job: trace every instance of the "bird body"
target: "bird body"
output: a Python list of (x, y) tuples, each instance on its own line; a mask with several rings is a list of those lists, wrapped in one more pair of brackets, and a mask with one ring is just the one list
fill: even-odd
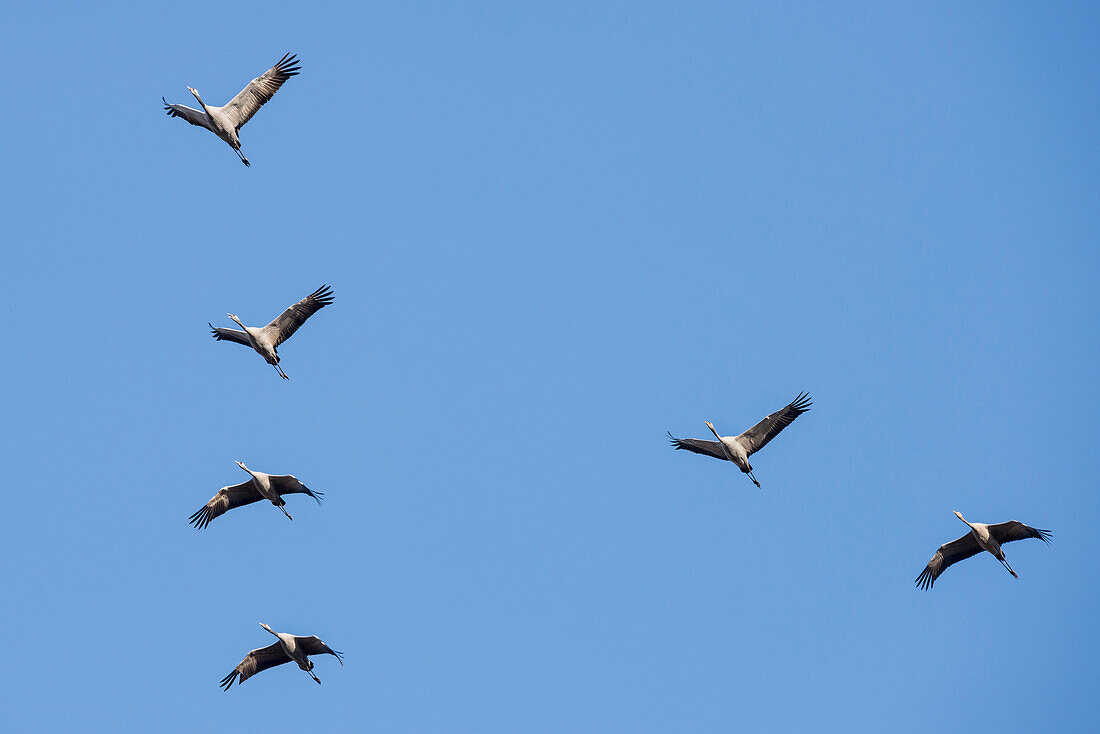
[(308, 296), (288, 308), (265, 327), (249, 327), (244, 325), (236, 314), (226, 315), (240, 326), (241, 330), (210, 326), (214, 338), (219, 341), (231, 341), (250, 347), (272, 365), (283, 379), (290, 380), (280, 365), (280, 358), (277, 352), (278, 346), (288, 339), (312, 315), (322, 308), (332, 303), (334, 299), (331, 290), (327, 285), (323, 285)]
[(808, 411), (812, 403), (806, 393), (800, 393), (796, 399), (780, 410), (767, 416), (751, 428), (737, 436), (720, 436), (711, 422), (705, 421), (706, 425), (718, 440), (714, 441), (699, 439), (678, 439), (669, 434), (673, 447), (679, 450), (687, 450), (731, 462), (747, 475), (757, 487), (761, 486), (753, 474), (753, 468), (749, 461), (749, 456), (761, 449), (801, 414)]
[(749, 455), (744, 444), (740, 441), (738, 436), (720, 436), (714, 428), (712, 423), (706, 421), (705, 423), (719, 441), (726, 459), (734, 463), (745, 473), (751, 472), (752, 468), (748, 460)]
[(971, 534), (982, 548), (997, 557), (1004, 557), (1000, 545), (990, 532), (988, 524), (974, 523), (970, 523), (964, 520), (971, 529)]
[(262, 496), (284, 512), (291, 520), (292, 518), (285, 509), (285, 502), (272, 479), (272, 475), (266, 473), (254, 471), (249, 469), (242, 463), (237, 461), (238, 466), (249, 474), (256, 489)]
[(264, 628), (273, 634), (278, 638), (280, 646), (290, 659), (298, 664), (300, 668), (308, 671), (312, 669), (313, 665), (308, 658), (299, 648), (295, 636), (285, 633), (277, 633), (265, 624), (261, 623)]
[(296, 55), (286, 54), (272, 68), (253, 80), (226, 105), (219, 107), (206, 105), (197, 90), (189, 86), (187, 88), (198, 101), (202, 109), (196, 109), (178, 104), (170, 104), (162, 97), (168, 116), (181, 118), (193, 125), (208, 129), (228, 144), (238, 155), (246, 167), (251, 165), (241, 152), (239, 131), (266, 102), (270, 100), (286, 80), (300, 72)]
[(337, 658), (342, 667), (342, 653), (332, 649), (315, 636), (298, 636), (275, 632), (267, 624), (260, 622), (261, 627), (276, 637), (278, 641), (271, 645), (250, 651), (231, 673), (221, 680), (221, 684), (227, 692), (235, 680), (240, 684), (253, 675), (266, 669), (289, 662), (295, 662), (300, 669), (308, 673), (314, 681), (320, 684), (320, 680), (313, 671), (315, 664), (309, 659), (309, 655), (330, 654)]
[(953, 541), (941, 545), (920, 575), (916, 580), (916, 585), (924, 589), (931, 589), (936, 580), (947, 568), (955, 563), (985, 551), (994, 556), (1009, 572), (1013, 577), (1019, 579), (1018, 575), (1008, 564), (1001, 546), (1005, 543), (1028, 538), (1034, 538), (1049, 542), (1051, 531), (1032, 528), (1016, 520), (993, 525), (968, 522), (957, 510), (954, 514), (971, 529), (967, 534)]
[(255, 351), (265, 358), (269, 364), (278, 365), (279, 359), (274, 340), (267, 335), (262, 328), (249, 327), (242, 324), (239, 319), (235, 314), (227, 314), (230, 318), (240, 325), (247, 337), (250, 345)]
[(250, 479), (240, 484), (224, 487), (201, 508), (190, 517), (189, 522), (199, 529), (205, 528), (214, 519), (231, 509), (266, 499), (284, 513), (289, 519), (293, 519), (285, 508), (285, 501), (281, 495), (299, 493), (306, 494), (313, 498), (320, 504), (323, 493), (308, 488), (302, 482), (292, 475), (273, 475), (249, 469), (241, 462), (237, 461), (238, 466), (250, 475)]

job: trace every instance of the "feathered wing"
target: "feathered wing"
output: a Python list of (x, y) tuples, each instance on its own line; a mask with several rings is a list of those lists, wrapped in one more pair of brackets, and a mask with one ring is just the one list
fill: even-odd
[(1010, 521), (1003, 523), (988, 526), (989, 531), (999, 544), (1030, 538), (1036, 538), (1050, 543), (1051, 531), (1033, 528), (1017, 521)]
[(323, 286), (287, 309), (264, 328), (270, 335), (276, 347), (289, 339), (306, 320), (320, 309), (332, 303), (334, 299), (331, 290), (327, 285)]
[(669, 436), (671, 440), (671, 445), (678, 450), (687, 450), (692, 452), (711, 456), (719, 459), (726, 460), (727, 458), (720, 443), (719, 442), (700, 439), (682, 439), (676, 438), (669, 432)]
[(247, 346), (251, 347), (251, 343), (246, 333), (242, 331), (234, 329), (218, 327), (214, 327), (208, 322), (214, 338), (219, 341), (223, 340), (232, 341)]
[(342, 653), (334, 650), (329, 647), (316, 636), (309, 636), (307, 637), (295, 637), (297, 646), (307, 655), (330, 654), (336, 657), (342, 666)]
[(300, 67), (296, 55), (286, 54), (283, 58), (263, 74), (253, 80), (227, 104), (222, 109), (226, 114), (230, 115), (237, 131), (253, 117), (258, 110), (272, 98), (286, 80), (299, 73)]
[(780, 410), (769, 415), (738, 437), (741, 441), (749, 455), (753, 454), (761, 449), (800, 415), (810, 409), (812, 402), (807, 394), (801, 392), (796, 399)]
[(234, 508), (260, 501), (264, 498), (256, 488), (251, 479), (240, 484), (224, 487), (216, 494), (201, 508), (190, 517), (189, 521), (195, 528), (200, 529), (207, 527), (212, 520)]
[(171, 117), (177, 117), (183, 119), (193, 125), (203, 127), (209, 130), (213, 131), (209, 118), (204, 111), (188, 107), (184, 105), (167, 103), (167, 101), (162, 97), (167, 115)]
[(281, 643), (277, 641), (271, 645), (250, 651), (230, 674), (223, 678), (220, 684), (226, 692), (239, 677), (238, 684), (242, 683), (250, 677), (261, 671), (292, 661), (282, 648)]
[(302, 493), (314, 498), (320, 505), (322, 501), (323, 493), (319, 491), (311, 490), (293, 475), (269, 475), (269, 478), (280, 495), (295, 493)]
[(923, 589), (931, 589), (936, 579), (950, 566), (957, 562), (969, 558), (983, 550), (972, 534), (968, 534), (960, 538), (940, 546), (916, 581), (917, 586)]

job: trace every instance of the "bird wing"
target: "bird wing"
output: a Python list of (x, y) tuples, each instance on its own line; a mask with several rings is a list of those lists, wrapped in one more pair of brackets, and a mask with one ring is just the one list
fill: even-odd
[(265, 499), (256, 488), (251, 479), (240, 484), (224, 487), (216, 494), (201, 508), (190, 517), (189, 522), (199, 529), (203, 529), (214, 519), (231, 509), (259, 501)]
[(275, 346), (279, 345), (288, 340), (306, 320), (320, 309), (332, 303), (334, 299), (331, 290), (327, 285), (323, 286), (287, 309), (264, 328), (270, 335)]
[(692, 452), (711, 456), (723, 460), (727, 460), (727, 457), (723, 450), (723, 448), (719, 442), (699, 439), (682, 439), (673, 437), (669, 432), (672, 446), (679, 450), (687, 450)]
[(229, 115), (237, 131), (247, 123), (262, 106), (272, 98), (286, 80), (300, 72), (296, 55), (286, 54), (283, 58), (267, 71), (254, 79), (228, 103), (222, 108), (224, 113)]
[(203, 127), (209, 130), (213, 130), (209, 118), (204, 111), (195, 109), (184, 105), (167, 103), (163, 97), (161, 98), (165, 105), (166, 114), (171, 117), (178, 117), (183, 119), (193, 125)]
[(801, 414), (808, 411), (812, 403), (808, 395), (801, 392), (796, 399), (780, 410), (769, 415), (738, 437), (749, 456), (761, 449)]
[(303, 493), (313, 498), (320, 504), (323, 496), (323, 492), (311, 490), (293, 475), (269, 475), (269, 479), (278, 493), (282, 495), (293, 493)]
[(307, 655), (326, 654), (330, 654), (336, 657), (342, 666), (342, 653), (334, 650), (329, 647), (316, 636), (310, 636), (306, 637), (295, 637), (297, 646)]
[(1003, 523), (988, 526), (989, 531), (994, 539), (1000, 544), (1030, 538), (1038, 538), (1049, 544), (1051, 531), (1032, 528), (1018, 521), (1010, 521)]
[(208, 322), (214, 338), (219, 341), (224, 340), (231, 341), (251, 347), (251, 343), (246, 333), (242, 331), (233, 329), (218, 327), (214, 327)]
[(229, 689), (235, 679), (239, 678), (238, 685), (259, 672), (291, 661), (290, 657), (284, 652), (281, 643), (277, 641), (271, 645), (250, 651), (231, 673), (221, 680), (221, 684), (225, 691)]
[(950, 566), (957, 562), (969, 558), (983, 550), (972, 534), (969, 533), (963, 537), (940, 546), (916, 581), (917, 585), (924, 589), (931, 589), (936, 579)]

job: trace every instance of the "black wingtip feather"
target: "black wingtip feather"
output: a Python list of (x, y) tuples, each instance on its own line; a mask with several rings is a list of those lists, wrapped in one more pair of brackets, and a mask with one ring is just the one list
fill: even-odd
[(212, 518), (210, 517), (209, 508), (204, 506), (192, 515), (188, 522), (198, 529), (205, 529), (209, 524)]
[(322, 307), (331, 304), (334, 300), (334, 296), (330, 287), (327, 284), (322, 286), (312, 293), (310, 294), (309, 298), (316, 301), (320, 302)]
[(789, 404), (789, 408), (790, 408), (796, 411), (800, 414), (809, 411), (812, 404), (812, 400), (807, 392), (803, 391)]

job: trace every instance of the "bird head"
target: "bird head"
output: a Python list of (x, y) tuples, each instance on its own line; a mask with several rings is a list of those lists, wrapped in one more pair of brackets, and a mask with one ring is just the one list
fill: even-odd
[(954, 513), (959, 519), (965, 523), (967, 522), (963, 517), (958, 511), (954, 511)]
[(267, 631), (273, 634), (276, 634), (266, 623), (260, 622), (259, 625)]
[(248, 471), (247, 467), (241, 462), (239, 461), (235, 461), (236, 464), (243, 470)]
[(227, 316), (229, 318), (235, 322), (243, 327), (243, 325), (239, 318), (236, 314), (228, 313)]
[(188, 86), (187, 88), (191, 94), (192, 93), (201, 103), (201, 98), (198, 91), (192, 87)]

